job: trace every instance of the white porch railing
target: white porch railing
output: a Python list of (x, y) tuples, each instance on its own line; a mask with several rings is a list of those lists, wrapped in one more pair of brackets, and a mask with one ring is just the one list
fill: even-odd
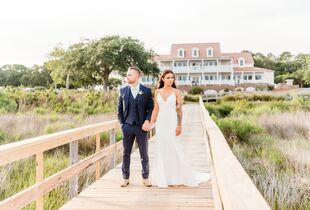
[(207, 72), (229, 72), (233, 71), (233, 67), (230, 65), (219, 65), (215, 66), (180, 66), (172, 67), (172, 70), (176, 72), (174, 73), (185, 73), (190, 72), (188, 73)]

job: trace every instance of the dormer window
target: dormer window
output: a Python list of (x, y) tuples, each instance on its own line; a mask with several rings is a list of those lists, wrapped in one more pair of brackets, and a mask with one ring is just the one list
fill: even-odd
[(206, 53), (208, 58), (209, 57), (213, 57), (213, 48), (207, 48)]
[(244, 66), (245, 64), (245, 59), (243, 58), (239, 58), (238, 60), (239, 66)]
[(193, 48), (192, 51), (192, 57), (199, 57), (199, 50), (197, 48)]
[(178, 57), (183, 58), (185, 55), (185, 50), (183, 48), (179, 48), (181, 49), (178, 49)]

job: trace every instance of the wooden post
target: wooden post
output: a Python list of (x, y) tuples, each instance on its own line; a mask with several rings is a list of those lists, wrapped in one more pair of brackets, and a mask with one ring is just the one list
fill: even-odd
[(153, 127), (152, 130), (152, 136), (156, 135), (156, 127)]
[[(38, 183), (42, 181), (43, 181), (43, 152), (41, 152), (36, 154), (36, 183)], [(43, 196), (40, 196), (40, 197), (36, 199), (36, 210), (43, 210)]]
[[(74, 142), (70, 142), (70, 149), (69, 153), (70, 165), (72, 165), (78, 162), (78, 141), (72, 141)], [(78, 192), (78, 175), (74, 175), (69, 181), (69, 195), (70, 199), (76, 196), (77, 196)]]
[[(111, 145), (115, 144), (116, 140), (116, 129), (114, 128), (112, 129), (110, 129), (109, 132), (109, 145)], [(116, 152), (112, 153), (111, 158), (110, 165), (110, 169), (113, 169), (115, 166), (115, 153)]]
[[(101, 148), (100, 141), (100, 133), (96, 134), (96, 153), (100, 151), (100, 146)], [(96, 179), (97, 181), (100, 177), (100, 161), (97, 161), (96, 164)]]
[(152, 129), (148, 132), (151, 134), (149, 135), (151, 139), (153, 135), (153, 130)]

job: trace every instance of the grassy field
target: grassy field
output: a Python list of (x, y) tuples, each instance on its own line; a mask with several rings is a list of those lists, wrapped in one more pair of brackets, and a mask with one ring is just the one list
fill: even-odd
[[(115, 119), (117, 93), (113, 92), (106, 93), (90, 91), (81, 92), (73, 90), (64, 90), (57, 92), (50, 90), (39, 90), (32, 92), (26, 92), (18, 88), (15, 88), (0, 92), (0, 144), (5, 144), (37, 136), (53, 133), (60, 131)], [(34, 184), (35, 182), (35, 158), (31, 157), (24, 160), (17, 161), (0, 168), (0, 201)], [(44, 177), (47, 177), (69, 166), (69, 145), (66, 145), (50, 150), (44, 153)], [(56, 188), (44, 196), (44, 209), (57, 209), (65, 203), (68, 199), (68, 181), (61, 186)], [(82, 159), (94, 153), (95, 151), (95, 138), (82, 139), (79, 143), (79, 158)], [(88, 169), (79, 174), (79, 192), (95, 180), (95, 167), (89, 167)], [(105, 132), (101, 134), (101, 144), (104, 149), (108, 144), (108, 134)], [(101, 172), (104, 173), (108, 170), (109, 159), (101, 160)], [(34, 201), (23, 209), (35, 209)], [(121, 132), (118, 128), (116, 135), (117, 141), (122, 138)]]
[(309, 97), (297, 97), (291, 100), (287, 100), (282, 97), (277, 97), (266, 95), (256, 95), (238, 94), (233, 96), (227, 96), (216, 103), (206, 103), (205, 105), (212, 117), (221, 129), (233, 151), (262, 194), (273, 208), (271, 209), (292, 210), (301, 210), (310, 209), (310, 102)]

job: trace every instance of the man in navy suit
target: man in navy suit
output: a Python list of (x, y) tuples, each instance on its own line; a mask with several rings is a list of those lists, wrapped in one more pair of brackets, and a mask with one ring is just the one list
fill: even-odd
[(124, 187), (129, 184), (130, 168), (130, 157), (135, 137), (136, 138), (141, 158), (142, 170), (143, 184), (148, 187), (152, 186), (148, 178), (149, 176), (149, 166), (148, 147), (147, 132), (151, 115), (153, 108), (153, 99), (151, 89), (140, 84), (139, 80), (142, 73), (140, 69), (136, 66), (128, 67), (127, 76), (127, 82), (129, 85), (120, 89), (120, 94), (118, 100), (118, 119), (121, 125), (123, 134), (123, 148), (124, 146), (122, 169), (122, 174), (124, 180), (120, 187)]

